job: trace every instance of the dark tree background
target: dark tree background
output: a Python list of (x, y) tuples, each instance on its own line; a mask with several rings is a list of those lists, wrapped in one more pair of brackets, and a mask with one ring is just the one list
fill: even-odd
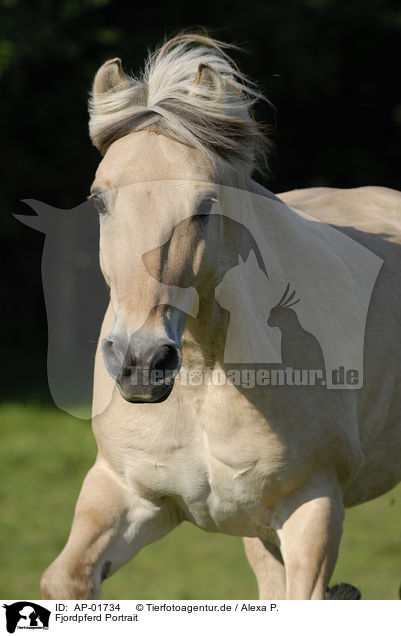
[(401, 3), (382, 0), (280, 0), (250, 0), (236, 4), (226, 0), (192, 3), (187, 0), (154, 1), (141, 3), (117, 0), (0, 0), (0, 106), (2, 181), (0, 196), (4, 294), (1, 315), (3, 363), (0, 368), (2, 398), (49, 399), (46, 377), (47, 329), (41, 282), (40, 263), (44, 236), (16, 222), (10, 213), (30, 214), (22, 199), (35, 198), (60, 208), (74, 207), (86, 197), (99, 157), (87, 137), (87, 95), (96, 68), (109, 57), (121, 56), (126, 69), (135, 72), (141, 67), (147, 50), (180, 30), (201, 26), (213, 37), (243, 45), (249, 53), (235, 56), (242, 69), (259, 83), (276, 110), (261, 103), (256, 116), (271, 126), (274, 145), (271, 176), (264, 184), (275, 191), (318, 185), (348, 187), (371, 184), (400, 188), (401, 94)]

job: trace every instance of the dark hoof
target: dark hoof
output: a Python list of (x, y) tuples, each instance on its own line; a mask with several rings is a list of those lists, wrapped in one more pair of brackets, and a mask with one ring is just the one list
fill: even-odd
[(327, 589), (325, 596), (325, 600), (361, 600), (361, 594), (360, 590), (352, 585), (345, 583), (341, 583), (339, 584)]

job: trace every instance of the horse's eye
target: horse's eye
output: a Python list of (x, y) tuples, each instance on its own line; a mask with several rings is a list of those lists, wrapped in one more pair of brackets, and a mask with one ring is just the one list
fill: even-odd
[(106, 214), (107, 210), (104, 202), (101, 196), (99, 195), (94, 195), (90, 197), (90, 198), (96, 210), (101, 214)]
[(197, 212), (194, 217), (195, 219), (204, 223), (207, 223), (213, 204), (218, 200), (211, 196), (207, 196), (209, 197), (204, 198), (197, 208)]

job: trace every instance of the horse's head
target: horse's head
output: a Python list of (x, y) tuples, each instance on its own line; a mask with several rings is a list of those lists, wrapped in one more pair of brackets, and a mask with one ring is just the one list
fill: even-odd
[[(248, 113), (247, 86), (239, 90), (238, 74), (231, 66), (218, 46), (200, 48), (196, 54), (186, 49), (189, 41), (185, 37), (173, 47), (166, 45), (148, 68), (148, 77), (141, 81), (125, 76), (119, 59), (107, 61), (97, 72), (92, 95), (90, 128), (92, 140), (104, 156), (98, 168), (91, 192), (100, 217), (100, 261), (103, 274), (110, 290), (115, 323), (111, 333), (101, 342), (106, 369), (116, 381), (124, 399), (135, 402), (161, 402), (169, 395), (182, 361), (181, 337), (189, 314), (196, 318), (199, 296), (216, 276), (219, 232), (224, 226), (222, 215), (210, 214), (218, 195), (216, 182), (221, 181), (222, 165), (249, 164), (262, 135)], [(207, 38), (199, 38), (200, 43), (211, 43)]]
[(112, 145), (100, 164), (92, 190), (100, 218), (100, 262), (104, 277), (110, 288), (112, 305), (116, 319), (113, 329), (102, 345), (104, 360), (109, 373), (117, 380), (123, 397), (128, 400), (156, 401), (167, 397), (182, 360), (181, 337), (188, 313), (196, 317), (198, 296), (194, 291), (201, 288), (213, 266), (211, 237), (208, 236), (208, 217), (216, 195), (211, 164), (197, 151), (149, 130), (126, 136)]

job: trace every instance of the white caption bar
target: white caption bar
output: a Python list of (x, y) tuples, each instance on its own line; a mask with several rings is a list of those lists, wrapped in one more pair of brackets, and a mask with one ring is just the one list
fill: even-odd
[(14, 633), (18, 636), (27, 636), (35, 630), (37, 636), (43, 631), (46, 635), (54, 634), (75, 635), (81, 633), (86, 635), (119, 634), (161, 634), (165, 636), (186, 636), (196, 634), (205, 634), (206, 629), (211, 635), (228, 633), (232, 636), (244, 636), (252, 630), (261, 634), (289, 634), (306, 633), (310, 636), (336, 636), (340, 634), (362, 633), (366, 636), (384, 633), (388, 636), (399, 633), (401, 606), (400, 601), (337, 601), (333, 602), (221, 600), (187, 601), (171, 600), (161, 601), (141, 600), (125, 601), (6, 601), (1, 601), (0, 634)]

